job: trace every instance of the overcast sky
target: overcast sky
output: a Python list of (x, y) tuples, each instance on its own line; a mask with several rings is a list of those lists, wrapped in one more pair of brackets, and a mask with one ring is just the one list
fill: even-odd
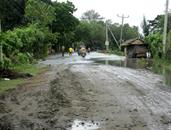
[[(141, 22), (143, 18), (143, 14), (145, 16), (147, 20), (151, 20), (155, 18), (158, 14), (163, 14), (165, 10), (165, 4), (166, 0), (68, 0), (71, 1), (76, 6), (77, 10), (74, 14), (77, 18), (80, 18), (82, 14), (88, 10), (94, 9), (97, 12), (106, 19), (110, 19), (114, 22), (119, 23), (121, 23), (121, 19), (117, 17), (117, 14), (121, 15), (123, 14), (126, 16), (130, 15), (128, 16), (130, 17), (126, 19), (125, 18), (124, 23), (128, 23), (131, 25), (139, 26), (140, 27)], [(67, 0), (56, 0), (59, 2), (65, 1)], [(170, 5), (169, 3), (169, 9), (171, 6)]]

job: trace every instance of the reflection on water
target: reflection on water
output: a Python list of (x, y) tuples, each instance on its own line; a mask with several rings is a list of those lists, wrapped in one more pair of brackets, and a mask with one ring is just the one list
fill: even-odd
[(95, 62), (96, 63), (108, 65), (112, 65), (116, 66), (125, 67), (136, 69), (140, 69), (149, 68), (151, 67), (152, 61), (149, 59), (141, 59), (131, 58), (133, 59), (118, 60), (111, 60), (97, 59), (93, 59)]
[(100, 64), (110, 65), (122, 67), (126, 67), (134, 69), (147, 69), (153, 71), (153, 72), (164, 76), (163, 83), (169, 86), (171, 86), (171, 71), (166, 69), (167, 68), (165, 68), (160, 64), (153, 64), (152, 59), (139, 59), (135, 58), (122, 60), (109, 60), (105, 59), (107, 60), (102, 59), (98, 58), (100, 59), (93, 59), (94, 62)]
[(171, 86), (171, 70), (168, 69), (164, 67), (165, 66), (160, 63), (159, 64), (155, 63), (153, 65), (152, 63), (151, 69), (153, 72), (158, 74), (163, 75), (163, 83), (169, 86)]
[(101, 124), (99, 122), (91, 121), (85, 121), (75, 120), (73, 123), (71, 130), (97, 130), (97, 129), (101, 127), (99, 125)]
[(169, 70), (165, 68), (157, 68), (159, 69), (154, 71), (161, 75), (163, 75), (163, 83), (169, 86), (171, 86), (171, 70)]

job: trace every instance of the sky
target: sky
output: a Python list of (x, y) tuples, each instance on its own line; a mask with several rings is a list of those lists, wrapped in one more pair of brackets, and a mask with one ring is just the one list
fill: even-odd
[[(110, 19), (115, 23), (121, 23), (121, 18), (117, 17), (117, 15), (120, 15), (124, 14), (125, 16), (129, 16), (129, 18), (125, 18), (124, 21), (124, 23), (128, 23), (132, 26), (134, 25), (140, 27), (143, 17), (144, 16), (145, 16), (147, 20), (152, 20), (159, 14), (164, 14), (166, 0), (68, 0), (70, 1), (74, 4), (77, 9), (77, 11), (73, 14), (78, 18), (80, 18), (85, 11), (93, 9), (106, 19)], [(56, 0), (59, 2), (64, 2), (67, 0)], [(171, 1), (169, 4), (169, 9), (171, 6)]]

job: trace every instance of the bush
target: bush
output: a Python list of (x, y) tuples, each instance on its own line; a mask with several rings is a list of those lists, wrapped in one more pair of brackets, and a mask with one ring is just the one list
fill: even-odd
[(18, 61), (18, 64), (28, 64), (29, 62), (29, 58), (26, 54), (20, 53), (18, 53), (16, 57), (16, 61)]
[[(13, 31), (9, 31), (1, 33), (0, 37), (0, 41), (3, 45), (3, 50), (4, 56), (12, 61), (12, 63), (16, 64), (23, 64), (31, 62), (34, 62), (33, 56), (35, 58), (45, 58), (43, 57), (47, 56), (49, 47), (53, 43), (57, 43), (58, 35), (60, 34), (56, 33), (52, 33), (45, 27), (40, 27), (39, 25), (35, 24), (33, 25), (29, 25), (28, 27), (18, 28), (14, 29)], [(1, 68), (2, 66), (2, 64), (7, 66), (8, 68), (8, 59), (5, 63), (1, 63)]]
[(3, 59), (3, 61), (0, 61), (0, 69), (8, 69), (12, 67), (12, 64), (11, 59), (8, 58), (4, 56)]
[(158, 33), (154, 34), (151, 34), (145, 38), (145, 42), (148, 43), (150, 51), (152, 52), (152, 56), (155, 57), (159, 57), (159, 54), (162, 50), (162, 45), (163, 47), (162, 42), (162, 34)]

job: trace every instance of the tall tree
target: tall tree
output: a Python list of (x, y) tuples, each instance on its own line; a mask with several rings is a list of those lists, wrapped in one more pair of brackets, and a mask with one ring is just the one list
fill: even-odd
[(124, 24), (123, 31), (123, 37), (124, 41), (127, 40), (135, 38), (138, 38), (139, 36), (138, 27), (134, 26), (132, 27), (128, 24)]
[(143, 16), (143, 20), (141, 26), (142, 27), (144, 36), (148, 36), (149, 34), (149, 26), (146, 20), (145, 16)]
[(23, 24), (24, 20), (25, 6), (25, 0), (0, 0), (0, 18), (2, 22), (2, 29), (7, 30), (7, 29), (11, 29), (19, 25)]
[(73, 14), (76, 10), (75, 6), (71, 2), (67, 1), (65, 4), (65, 2), (59, 3), (60, 2), (55, 2), (54, 1), (53, 6), (55, 9), (55, 20), (53, 22), (53, 32), (59, 32), (61, 33), (66, 32), (64, 33), (69, 32), (75, 30), (75, 27), (78, 25), (79, 21), (76, 17), (73, 16)]
[(100, 49), (104, 48), (105, 34), (105, 24), (103, 23), (97, 22), (95, 21), (91, 22), (85, 21), (81, 21), (81, 22), (77, 28), (75, 32), (78, 42), (79, 40), (82, 44), (82, 42), (88, 47), (95, 48), (93, 49), (100, 48)]
[(74, 40), (73, 36), (74, 38), (73, 31), (77, 28), (75, 27), (79, 24), (79, 20), (75, 17), (73, 15), (74, 11), (76, 11), (76, 9), (72, 2), (67, 1), (65, 4), (65, 2), (59, 3), (60, 2), (55, 2), (54, 1), (53, 6), (55, 9), (55, 19), (53, 21), (52, 26), (52, 30), (53, 32), (57, 32), (60, 33), (59, 40), (58, 39), (58, 44), (55, 44), (53, 47), (56, 51), (60, 46), (64, 45), (66, 48), (73, 45), (70, 44), (72, 44)]
[[(149, 20), (150, 33), (157, 33), (158, 32), (163, 33), (164, 21), (164, 15), (157, 15), (157, 17), (153, 20)], [(168, 16), (168, 22), (167, 31), (169, 32), (170, 29), (171, 31), (171, 13), (169, 13)]]
[(104, 18), (100, 16), (101, 15), (97, 12), (94, 11), (96, 10), (89, 10), (84, 13), (83, 14), (81, 18), (82, 20), (93, 21), (102, 21)]

